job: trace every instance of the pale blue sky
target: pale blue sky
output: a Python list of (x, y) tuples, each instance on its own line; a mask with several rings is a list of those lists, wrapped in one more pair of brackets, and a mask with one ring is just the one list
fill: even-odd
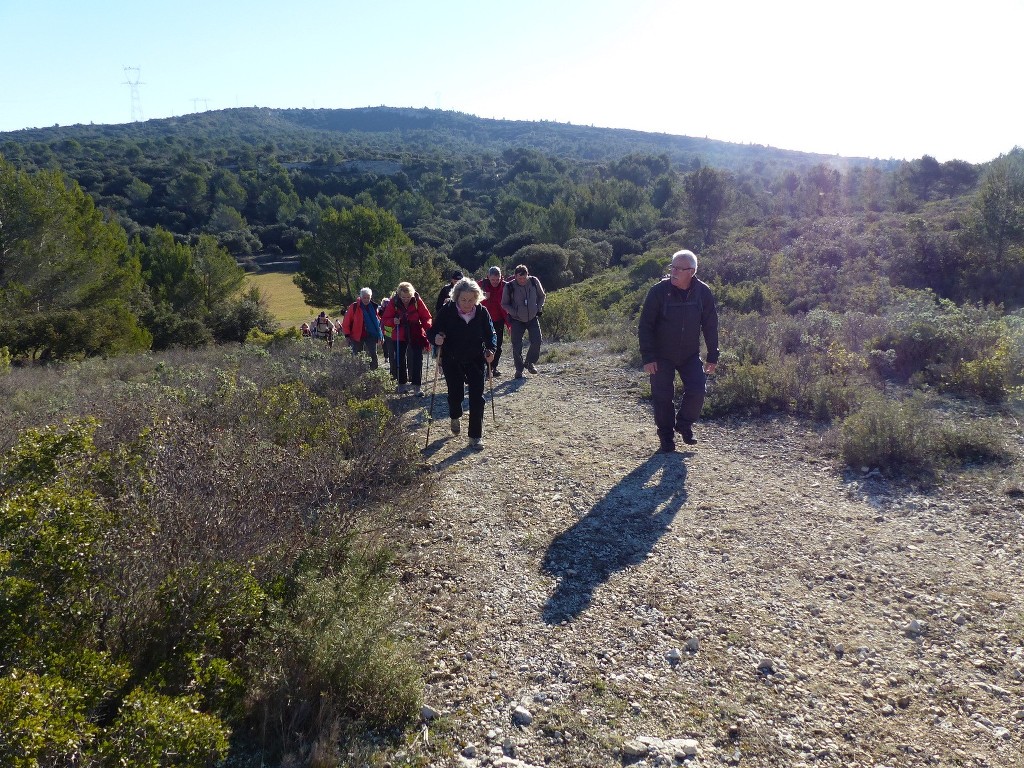
[(486, 117), (560, 122), (661, 132), (847, 156), (989, 160), (1024, 143), (1024, 102), (1020, 97), (1021, 62), (1019, 36), (1024, 26), (1024, 0), (860, 0), (856, 2), (817, 0), (523, 0), (512, 2), (421, 0), (204, 0), (101, 0), (91, 3), (62, 0), (0, 0), (0, 131), (81, 123), (124, 123), (132, 120), (130, 77), (138, 79), (139, 106), (145, 119), (240, 106), (342, 108), (377, 106), (442, 108)]

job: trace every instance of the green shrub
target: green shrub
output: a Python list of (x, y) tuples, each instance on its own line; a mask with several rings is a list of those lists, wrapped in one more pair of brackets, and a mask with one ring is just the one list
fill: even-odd
[(980, 418), (959, 418), (941, 426), (937, 432), (936, 451), (942, 456), (961, 464), (973, 462), (982, 463), (1007, 461), (1012, 457), (1012, 453), (1006, 443), (1004, 429), (997, 420)]
[(1012, 370), (1012, 360), (1008, 342), (1004, 339), (986, 356), (973, 360), (961, 360), (953, 366), (951, 372), (943, 379), (941, 389), (977, 398), (993, 404), (1005, 402), (1011, 392)]
[(113, 768), (123, 766), (135, 768), (198, 768), (215, 766), (227, 756), (230, 731), (217, 717), (198, 711), (197, 703), (186, 698), (172, 698), (136, 688), (123, 702), (117, 717), (100, 744), (101, 764)]
[(330, 555), (334, 572), (321, 576), (311, 573), (302, 574), (288, 590), (281, 608), (270, 619), (265, 634), (251, 647), (249, 656), (263, 664), (255, 694), (262, 717), (260, 729), (289, 750), (314, 742), (319, 731), (355, 720), (375, 729), (406, 726), (416, 718), (421, 695), (420, 675), (409, 648), (393, 633), (399, 617), (387, 607), (393, 583), (387, 576), (388, 558), (381, 553), (366, 555), (350, 552)]
[[(0, 427), (16, 427), (0, 464), (0, 661), (8, 681), (0, 724), (23, 720), (27, 727), (8, 737), (0, 764), (10, 755), (37, 755), (44, 764), (174, 764), (170, 751), (193, 755), (191, 764), (204, 765), (225, 754), (220, 746), (229, 726), (243, 733), (242, 752), (263, 743), (267, 753), (282, 754), (283, 744), (245, 730), (262, 714), (261, 698), (275, 646), (264, 617), (286, 613), (291, 625), (313, 628), (323, 617), (352, 619), (353, 627), (326, 633), (320, 648), (361, 654), (362, 677), (355, 673), (342, 692), (333, 689), (328, 719), (304, 721), (306, 743), (337, 744), (337, 733), (362, 720), (398, 722), (394, 712), (414, 713), (419, 678), (402, 644), (390, 634), (395, 620), (387, 608), (392, 583), (385, 568), (363, 568), (362, 587), (331, 581), (347, 567), (342, 556), (305, 573), (306, 592), (334, 591), (340, 600), (365, 601), (332, 613), (281, 588), (312, 547), (353, 540), (389, 524), (390, 503), (414, 481), (426, 492), (409, 440), (395, 440), (382, 450), (397, 421), (382, 394), (389, 384), (386, 372), (370, 371), (358, 359), (302, 344), (209, 348), (45, 367), (19, 368), (0, 380), (0, 398), (25, 404), (21, 413), (3, 412)], [(295, 651), (294, 678), (326, 681), (340, 667)], [(55, 411), (90, 415), (62, 427), (44, 426)], [(273, 731), (291, 743), (292, 733)]]
[(96, 732), (95, 726), (89, 722), (79, 694), (74, 685), (59, 679), (22, 670), (6, 670), (0, 681), (0, 763), (7, 768), (37, 768), (48, 765), (77, 765), (82, 763)]
[(750, 414), (763, 412), (777, 390), (770, 367), (763, 364), (745, 364), (724, 362), (709, 383), (709, 395), (705, 400), (703, 414), (710, 417), (731, 414)]
[(561, 293), (553, 293), (545, 301), (542, 322), (545, 335), (556, 341), (574, 341), (586, 337), (590, 323), (582, 302), (579, 298)]
[(96, 590), (92, 571), (110, 515), (89, 485), (103, 470), (93, 442), (95, 421), (83, 420), (58, 428), (27, 430), (0, 464), (0, 664), (32, 664), (92, 633), (96, 614), (92, 597)]
[[(938, 300), (929, 292), (905, 292), (900, 295), (901, 301), (886, 312), (884, 329), (876, 338), (866, 341), (866, 351), (880, 353), (871, 355), (872, 363), (885, 366), (877, 370), (883, 376), (903, 382), (912, 382), (916, 386), (941, 384), (944, 379), (949, 383), (951, 372), (956, 366), (989, 356), (1004, 333), (995, 309), (967, 305), (959, 307), (949, 300)], [(968, 374), (964, 381), (974, 378)]]
[(919, 400), (889, 400), (881, 396), (873, 396), (859, 409), (845, 418), (841, 426), (843, 459), (851, 466), (879, 467), (892, 473), (903, 471), (924, 471), (934, 468), (938, 457), (935, 450), (935, 431), (931, 425), (933, 420)]

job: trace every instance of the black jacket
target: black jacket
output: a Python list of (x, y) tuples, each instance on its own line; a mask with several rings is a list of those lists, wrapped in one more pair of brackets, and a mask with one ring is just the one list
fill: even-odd
[(482, 304), (477, 306), (476, 314), (469, 323), (460, 317), (455, 302), (449, 302), (443, 306), (434, 319), (430, 336), (431, 342), (435, 343), (436, 333), (445, 333), (444, 343), (440, 348), (443, 360), (484, 364), (483, 352), (484, 348), (494, 351), (496, 344), (496, 336), (492, 321), (486, 309)]
[(684, 291), (676, 287), (666, 278), (651, 288), (646, 297), (641, 312), (638, 331), (640, 352), (644, 364), (659, 360), (667, 360), (678, 365), (700, 352), (700, 337), (702, 333), (707, 349), (707, 362), (716, 364), (719, 358), (718, 319), (714, 297), (708, 285), (694, 278), (689, 289)]
[(435, 309), (434, 316), (438, 315), (445, 304), (449, 302), (454, 285), (450, 283), (441, 288), (435, 302)]

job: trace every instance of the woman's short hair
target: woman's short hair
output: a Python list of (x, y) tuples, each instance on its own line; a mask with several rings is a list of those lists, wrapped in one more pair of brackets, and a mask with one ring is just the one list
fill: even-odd
[(460, 295), (465, 292), (469, 292), (474, 295), (476, 304), (480, 304), (484, 297), (484, 292), (475, 280), (465, 278), (454, 284), (451, 293), (451, 300), (457, 304)]
[(529, 275), (529, 271), (527, 266), (523, 264), (519, 264), (514, 269), (514, 275)]
[(413, 286), (410, 282), (400, 282), (397, 287), (396, 292), (399, 295), (406, 295), (413, 296), (416, 292)]

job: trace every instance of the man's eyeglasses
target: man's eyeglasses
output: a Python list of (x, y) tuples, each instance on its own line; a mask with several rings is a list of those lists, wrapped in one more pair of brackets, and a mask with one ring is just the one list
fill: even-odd
[(675, 272), (682, 272), (693, 271), (696, 269), (692, 267), (685, 267), (671, 266), (670, 269)]

